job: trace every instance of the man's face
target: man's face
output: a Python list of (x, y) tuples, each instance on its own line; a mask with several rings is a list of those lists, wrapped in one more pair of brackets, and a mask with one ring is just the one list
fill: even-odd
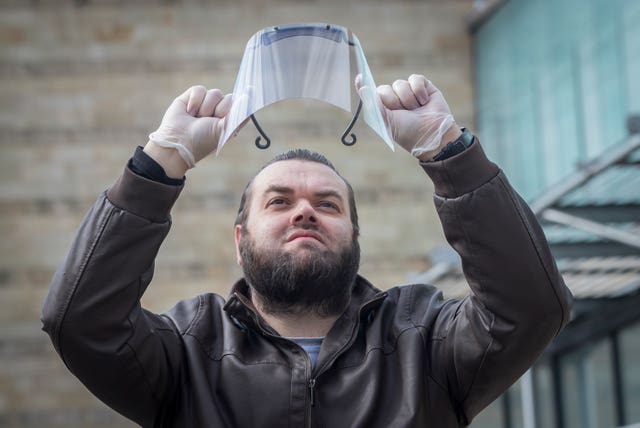
[(310, 309), (325, 313), (343, 310), (357, 272), (359, 261), (359, 249), (357, 241), (354, 237), (349, 208), (348, 190), (342, 178), (328, 167), (316, 162), (297, 160), (286, 160), (269, 165), (254, 178), (251, 189), (251, 197), (248, 203), (248, 216), (244, 225), (237, 225), (235, 231), (238, 260), (250, 285), (258, 293), (269, 310), (276, 312), (290, 312)]

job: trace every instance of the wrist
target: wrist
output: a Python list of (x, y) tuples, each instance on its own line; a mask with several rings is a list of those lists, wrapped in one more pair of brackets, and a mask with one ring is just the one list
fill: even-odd
[(460, 128), (455, 121), (453, 123), (443, 135), (439, 145), (432, 150), (431, 151), (422, 153), (418, 158), (421, 162), (426, 162), (432, 160), (433, 156), (440, 152), (444, 146), (445, 146), (450, 142), (454, 141), (459, 138), (462, 133)]
[(441, 142), (440, 149), (450, 142), (454, 141), (460, 137), (461, 134), (462, 136), (462, 131), (458, 124), (454, 122), (447, 132), (444, 135)]
[(468, 149), (472, 145), (474, 141), (474, 137), (472, 133), (466, 128), (462, 128), (462, 132), (460, 136), (456, 139), (446, 144), (442, 150), (432, 157), (431, 161), (435, 162), (439, 161), (443, 161), (459, 154)]
[(179, 179), (184, 177), (187, 170), (188, 170), (188, 166), (176, 149), (168, 147), (163, 147), (156, 144), (152, 141), (148, 141), (143, 150), (148, 155), (160, 165), (164, 170), (166, 175), (171, 178)]

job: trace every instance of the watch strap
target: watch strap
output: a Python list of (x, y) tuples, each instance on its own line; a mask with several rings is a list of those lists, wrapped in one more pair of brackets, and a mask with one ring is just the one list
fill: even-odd
[(456, 155), (462, 152), (466, 149), (473, 144), (474, 138), (473, 134), (466, 128), (461, 128), (462, 134), (455, 140), (450, 142), (438, 153), (431, 159), (434, 161), (441, 161), (447, 159)]

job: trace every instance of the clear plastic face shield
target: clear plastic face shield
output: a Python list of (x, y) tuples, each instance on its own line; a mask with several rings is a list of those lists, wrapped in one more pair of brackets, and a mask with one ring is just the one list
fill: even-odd
[[(256, 120), (254, 113), (274, 103), (291, 98), (306, 98), (326, 102), (353, 114), (353, 118), (341, 138), (345, 145), (355, 144), (356, 136), (350, 132), (358, 116), (362, 116), (367, 124), (381, 137), (393, 151), (394, 145), (377, 104), (376, 87), (358, 38), (345, 27), (323, 24), (295, 24), (266, 28), (254, 34), (247, 44), (233, 91), (233, 104), (227, 116), (225, 128), (218, 145), (218, 153), (224, 145), (250, 118), (262, 136), (256, 139), (256, 145), (261, 148), (269, 147), (269, 139)], [(354, 84), (357, 75), (361, 82), (361, 100), (355, 91)]]

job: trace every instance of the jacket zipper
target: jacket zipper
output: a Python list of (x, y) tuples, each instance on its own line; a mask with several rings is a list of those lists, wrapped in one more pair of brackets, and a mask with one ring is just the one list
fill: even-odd
[[(333, 356), (330, 361), (325, 363), (317, 373), (315, 378), (311, 377), (310, 378), (307, 385), (309, 389), (310, 399), (310, 405), (307, 409), (306, 426), (310, 428), (311, 426), (311, 407), (314, 407), (315, 403), (315, 394), (316, 378), (324, 371), (325, 367), (329, 367), (345, 349), (353, 343), (355, 339), (355, 335), (360, 323), (360, 316), (363, 311), (370, 306), (387, 297), (388, 293), (383, 292), (361, 306), (358, 311), (358, 318), (350, 334), (350, 338)], [(257, 323), (260, 330), (265, 334), (273, 339), (282, 340), (282, 337), (277, 336), (263, 328), (261, 324)], [(309, 356), (307, 356), (309, 371), (311, 373)]]
[[(312, 377), (312, 373), (311, 362), (309, 357), (304, 350), (300, 345), (295, 344), (300, 350), (305, 357), (306, 361), (306, 371), (305, 375), (309, 377), (307, 383), (307, 387), (309, 391), (310, 398), (308, 407), (305, 403), (305, 427), (311, 428), (311, 407), (313, 407), (315, 403), (315, 391), (316, 379)], [(289, 342), (288, 340), (283, 338), (279, 336), (276, 336), (268, 332), (263, 329), (263, 333), (267, 335), (276, 340), (283, 340)]]
[(310, 397), (310, 406), (307, 410), (307, 415), (306, 426), (310, 428), (311, 426), (311, 409), (315, 404), (315, 392), (316, 380), (319, 375), (321, 375), (325, 368), (331, 366), (338, 356), (355, 341), (355, 336), (360, 323), (360, 315), (366, 308), (380, 300), (385, 299), (388, 293), (385, 292), (363, 305), (358, 312), (358, 321), (356, 322), (350, 335), (350, 339), (336, 352), (329, 362), (326, 362), (316, 374), (316, 378), (312, 377), (308, 380), (308, 385)]
[(309, 406), (305, 406), (306, 424), (304, 425), (308, 428), (311, 428), (312, 410), (315, 404), (315, 391), (316, 379), (310, 375), (312, 375), (312, 371), (309, 357), (307, 356), (308, 363), (307, 367), (309, 368), (309, 379), (307, 383), (307, 386), (309, 390)]
[(312, 408), (314, 405), (314, 391), (316, 382), (315, 378), (310, 378), (312, 379), (309, 379), (308, 385), (310, 392), (310, 404)]

